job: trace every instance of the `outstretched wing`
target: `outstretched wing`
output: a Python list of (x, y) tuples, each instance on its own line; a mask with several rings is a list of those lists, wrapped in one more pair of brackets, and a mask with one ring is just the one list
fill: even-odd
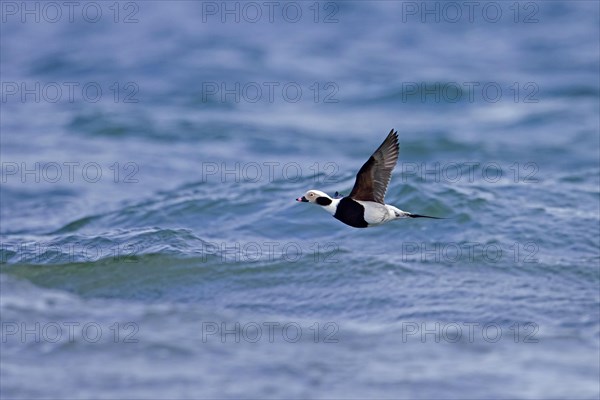
[(397, 162), (399, 154), (399, 148), (397, 132), (392, 129), (385, 140), (362, 167), (357, 174), (355, 184), (349, 196), (354, 200), (371, 201), (384, 204), (384, 199), (391, 176), (391, 174)]

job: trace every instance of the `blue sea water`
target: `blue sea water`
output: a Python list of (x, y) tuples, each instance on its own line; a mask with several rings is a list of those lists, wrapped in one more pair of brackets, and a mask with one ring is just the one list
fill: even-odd
[[(1, 2), (0, 219), (0, 394), (3, 399), (244, 398), (541, 398), (597, 399), (600, 395), (600, 155), (599, 115), (600, 21), (598, 1), (476, 2), (213, 2), (169, 1), (48, 3)], [(357, 170), (393, 127), (400, 133), (400, 158), (387, 193), (386, 202), (409, 211), (448, 219), (397, 221), (366, 231), (347, 227), (315, 207), (294, 201), (310, 188), (349, 194)]]

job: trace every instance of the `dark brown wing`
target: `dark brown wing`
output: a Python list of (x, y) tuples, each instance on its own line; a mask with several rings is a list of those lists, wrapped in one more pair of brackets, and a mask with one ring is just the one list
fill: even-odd
[(371, 201), (384, 204), (384, 199), (391, 176), (391, 174), (397, 162), (399, 154), (399, 148), (397, 132), (392, 129), (385, 140), (362, 167), (357, 174), (355, 184), (349, 196), (356, 200)]

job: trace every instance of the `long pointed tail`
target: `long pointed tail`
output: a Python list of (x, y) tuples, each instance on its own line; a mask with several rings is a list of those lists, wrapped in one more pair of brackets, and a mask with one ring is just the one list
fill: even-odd
[(446, 219), (441, 217), (436, 217), (423, 215), (408, 213), (408, 215), (407, 216), (411, 218), (422, 218), (439, 219)]

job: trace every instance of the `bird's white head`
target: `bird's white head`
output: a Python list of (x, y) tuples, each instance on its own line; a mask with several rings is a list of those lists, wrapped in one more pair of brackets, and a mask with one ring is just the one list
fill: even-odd
[(326, 209), (328, 211), (334, 213), (338, 203), (339, 203), (339, 199), (334, 199), (325, 193), (321, 191), (312, 189), (308, 191), (301, 197), (296, 199), (297, 201), (302, 202), (307, 202), (319, 205)]
[(323, 192), (318, 190), (309, 190), (301, 197), (296, 199), (297, 201), (302, 202), (308, 202), (313, 203), (324, 206), (330, 205), (333, 199), (330, 196)]

